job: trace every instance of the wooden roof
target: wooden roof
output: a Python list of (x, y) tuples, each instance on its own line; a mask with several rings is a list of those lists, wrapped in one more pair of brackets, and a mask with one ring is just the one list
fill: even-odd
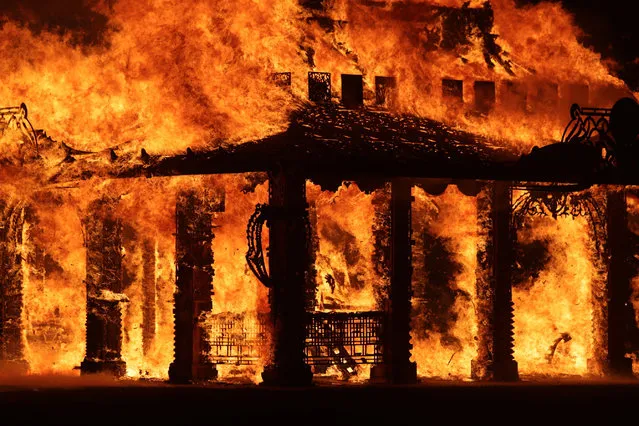
[(384, 111), (366, 109), (348, 110), (335, 104), (309, 105), (293, 114), (287, 131), (265, 138), (234, 145), (222, 146), (203, 152), (188, 151), (180, 155), (167, 156), (144, 152), (118, 155), (114, 152), (84, 153), (67, 148), (69, 154), (66, 160), (60, 163), (50, 178), (50, 182), (63, 182), (94, 177), (119, 178), (257, 172), (273, 170), (283, 166), (295, 168), (310, 179), (354, 180), (363, 178), (384, 179), (399, 177), (494, 180), (578, 183), (616, 183), (639, 184), (639, 170), (599, 170), (597, 153), (588, 147), (565, 143), (553, 145), (536, 150), (531, 155), (521, 158), (491, 139), (455, 129), (437, 121), (413, 116), (394, 115)]

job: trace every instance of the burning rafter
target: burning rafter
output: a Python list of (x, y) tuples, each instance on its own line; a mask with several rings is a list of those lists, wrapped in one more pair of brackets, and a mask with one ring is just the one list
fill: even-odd
[(307, 107), (295, 114), (287, 131), (262, 140), (218, 148), (205, 152), (188, 151), (182, 155), (169, 156), (123, 153), (114, 158), (107, 152), (71, 156), (59, 164), (49, 182), (59, 183), (92, 177), (117, 178), (248, 172), (272, 170), (279, 163), (298, 164), (310, 177), (329, 175), (348, 177), (374, 175), (387, 177), (408, 174), (417, 176), (472, 177), (479, 175), (488, 178), (503, 172), (504, 164), (514, 163), (518, 157), (485, 138), (451, 128), (437, 121), (411, 116), (398, 116), (383, 112), (366, 110), (357, 111), (344, 109), (334, 105)]
[[(263, 139), (235, 145), (228, 145), (202, 152), (195, 152), (189, 149), (186, 154), (169, 156), (125, 152), (117, 153), (113, 150), (91, 153), (76, 151), (63, 144), (56, 149), (64, 151), (62, 158), (48, 178), (48, 182), (56, 184), (94, 177), (119, 178), (250, 172), (272, 170), (282, 163), (295, 164), (306, 172), (307, 177), (321, 179), (332, 176), (340, 180), (374, 176), (381, 178), (400, 176), (523, 181), (579, 183), (585, 186), (597, 183), (612, 183), (635, 184), (639, 181), (639, 173), (632, 167), (593, 169), (593, 163), (598, 161), (589, 144), (568, 142), (555, 144), (533, 150), (531, 154), (520, 157), (491, 139), (456, 129), (435, 120), (371, 110), (348, 110), (332, 104), (307, 106), (293, 115), (290, 126), (285, 132)], [(54, 141), (48, 140), (49, 144), (55, 146)]]

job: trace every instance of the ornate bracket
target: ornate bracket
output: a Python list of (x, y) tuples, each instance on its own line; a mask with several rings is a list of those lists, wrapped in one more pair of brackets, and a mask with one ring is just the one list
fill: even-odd
[(571, 120), (564, 130), (562, 137), (561, 142), (568, 143), (584, 144), (590, 146), (601, 149), (603, 161), (605, 165), (616, 166), (616, 150), (615, 143), (610, 133), (610, 118), (612, 110), (607, 108), (589, 108), (581, 107), (577, 104), (573, 104), (570, 109)]
[(262, 241), (262, 232), (264, 224), (268, 221), (288, 217), (300, 217), (304, 222), (304, 230), (306, 237), (306, 241), (309, 242), (311, 235), (311, 226), (308, 214), (307, 208), (297, 209), (276, 208), (268, 204), (257, 204), (254, 212), (249, 219), (246, 231), (248, 247), (245, 258), (250, 269), (260, 282), (268, 288), (272, 288), (272, 280), (267, 270)]
[(268, 288), (272, 287), (271, 279), (268, 273), (264, 257), (262, 241), (262, 230), (264, 225), (271, 215), (271, 207), (267, 204), (258, 204), (255, 209), (248, 222), (247, 229), (247, 237), (248, 249), (246, 255), (246, 260), (250, 269), (260, 282)]

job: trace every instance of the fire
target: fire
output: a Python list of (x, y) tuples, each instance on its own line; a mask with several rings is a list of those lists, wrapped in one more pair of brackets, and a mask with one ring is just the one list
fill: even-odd
[(319, 239), (319, 245), (316, 257), (316, 268), (317, 294), (316, 309), (363, 311), (376, 309), (374, 283), (381, 278), (375, 275), (373, 264), (373, 229), (371, 219), (375, 214), (372, 198), (372, 194), (363, 193), (355, 183), (343, 184), (334, 192), (322, 191), (319, 186), (308, 184), (308, 200), (315, 207), (317, 218), (317, 232)]
[[(257, 204), (267, 202), (267, 183), (260, 183), (252, 190), (243, 186), (249, 182), (240, 176), (230, 176), (217, 180), (225, 192), (225, 212), (217, 213), (212, 224), (215, 236), (213, 241), (214, 265), (215, 275), (213, 279), (213, 316), (227, 313), (240, 314), (243, 322), (235, 327), (233, 333), (237, 334), (239, 340), (246, 339), (246, 330), (257, 329), (261, 320), (270, 310), (268, 303), (268, 290), (250, 271), (244, 258), (246, 251), (246, 225)], [(218, 365), (219, 376), (221, 380), (246, 377), (257, 383), (261, 381), (260, 374), (270, 355), (263, 350), (254, 364), (244, 366), (226, 365)], [(218, 331), (214, 329), (212, 338), (213, 342)]]
[(25, 229), (23, 264), (24, 271), (23, 292), (23, 319), (25, 350), (25, 357), (29, 364), (30, 371), (37, 374), (54, 373), (70, 373), (82, 360), (85, 345), (84, 324), (86, 320), (86, 290), (83, 285), (85, 266), (84, 250), (81, 238), (77, 238), (81, 225), (72, 199), (66, 194), (55, 194), (51, 201), (41, 200), (36, 212), (37, 223), (27, 223)]
[(457, 379), (470, 379), (471, 359), (477, 356), (475, 337), (477, 333), (476, 317), (474, 307), (476, 296), (475, 285), (476, 253), (478, 241), (476, 230), (476, 204), (474, 198), (465, 196), (454, 186), (450, 185), (442, 195), (431, 196), (417, 186), (413, 190), (415, 200), (413, 204), (413, 238), (415, 242), (413, 249), (413, 286), (415, 294), (413, 301), (413, 358), (417, 363), (419, 375), (432, 378)]
[[(434, 14), (433, 6), (462, 8), (464, 1), (402, 2), (390, 1), (371, 6), (369, 2), (338, 0), (327, 2), (324, 14), (304, 7), (296, 0), (245, 1), (228, 3), (147, 1), (141, 2), (115, 2), (112, 7), (96, 6), (95, 12), (106, 16), (105, 45), (75, 46), (70, 36), (60, 36), (45, 31), (35, 35), (19, 24), (7, 21), (0, 31), (0, 46), (5, 60), (0, 71), (5, 78), (0, 96), (7, 105), (22, 102), (33, 105), (32, 118), (56, 140), (67, 141), (79, 149), (97, 150), (115, 146), (136, 150), (143, 146), (150, 152), (179, 152), (190, 146), (207, 147), (261, 137), (284, 128), (297, 100), (306, 98), (306, 73), (311, 70), (332, 72), (334, 93), (340, 93), (340, 73), (363, 73), (367, 100), (372, 98), (375, 75), (392, 75), (399, 79), (397, 110), (440, 119), (450, 119), (467, 128), (505, 140), (518, 150), (559, 138), (560, 124), (550, 119), (557, 111), (538, 114), (497, 114), (493, 118), (449, 117), (440, 99), (442, 77), (463, 80), (465, 102), (472, 103), (472, 83), (477, 80), (495, 81), (498, 91), (503, 89), (501, 83), (513, 79), (523, 83), (530, 98), (545, 84), (589, 84), (599, 106), (609, 106), (624, 89), (622, 82), (608, 73), (599, 56), (578, 42), (579, 31), (568, 14), (558, 4), (542, 3), (520, 9), (513, 0), (473, 1), (469, 5), (479, 18), (469, 23), (473, 31), (469, 37), (442, 45), (440, 20), (428, 18)], [(280, 70), (293, 72), (292, 94), (273, 86), (269, 75)], [(486, 66), (486, 50), (494, 66)], [(489, 41), (496, 34), (494, 45)]]
[[(173, 301), (175, 290), (175, 206), (178, 192), (190, 187), (201, 193), (212, 187), (225, 193), (225, 210), (213, 214), (213, 310), (206, 322), (215, 341), (214, 320), (226, 314), (240, 315), (246, 327), (258, 327), (268, 310), (267, 289), (251, 274), (245, 263), (246, 225), (257, 203), (267, 203), (267, 185), (262, 176), (187, 177), (101, 181), (96, 179), (55, 187), (44, 182), (60, 160), (58, 142), (89, 152), (139, 153), (142, 147), (151, 154), (171, 155), (191, 148), (198, 151), (252, 141), (286, 130), (291, 113), (306, 102), (308, 71), (331, 72), (333, 98), (339, 98), (342, 74), (363, 74), (365, 106), (374, 107), (376, 75), (397, 78), (396, 96), (383, 113), (426, 116), (484, 136), (519, 153), (560, 139), (569, 105), (586, 93), (586, 102), (607, 108), (629, 89), (607, 69), (600, 56), (579, 43), (580, 33), (571, 16), (555, 2), (517, 8), (515, 0), (462, 0), (404, 1), (327, 0), (321, 10), (297, 0), (213, 2), (148, 0), (93, 2), (92, 10), (106, 19), (100, 44), (81, 44), (70, 35), (47, 30), (36, 33), (17, 22), (5, 21), (0, 28), (1, 74), (0, 98), (4, 105), (30, 105), (29, 119), (42, 130), (42, 163), (22, 166), (25, 155), (19, 128), (1, 129), (0, 200), (25, 205), (19, 254), (22, 277), (24, 356), (32, 374), (71, 373), (83, 359), (86, 342), (86, 251), (81, 220), (91, 202), (106, 194), (118, 198), (117, 214), (123, 225), (123, 293), (113, 295), (123, 305), (123, 354), (129, 377), (165, 378), (173, 355)], [(590, 291), (597, 276), (585, 219), (554, 220), (534, 220), (531, 227), (519, 231), (520, 242), (542, 241), (547, 249), (547, 262), (534, 279), (528, 276), (515, 286), (515, 356), (524, 375), (586, 374), (592, 346)], [(453, 266), (444, 286), (445, 318), (424, 310), (425, 301), (413, 298), (413, 357), (422, 376), (467, 379), (475, 354), (474, 276), (477, 244), (475, 201), (452, 187), (438, 197), (414, 188), (413, 220), (415, 239), (413, 285), (433, 297), (426, 259), (426, 238), (436, 242)], [(383, 310), (379, 292), (388, 279), (376, 263), (374, 217), (381, 212), (375, 200), (385, 189), (365, 193), (356, 183), (345, 183), (332, 192), (309, 182), (306, 196), (316, 216), (316, 312)], [(222, 380), (243, 374), (256, 382), (269, 354), (260, 354), (250, 367), (218, 366)], [(445, 79), (462, 82), (461, 105), (454, 107), (442, 95)], [(477, 82), (485, 82), (496, 103), (490, 112), (478, 112), (473, 104), (482, 96)], [(272, 84), (275, 72), (292, 72), (291, 89)], [(447, 12), (465, 21), (462, 32), (450, 31)]]
[[(521, 248), (517, 261), (522, 271), (517, 277), (521, 280), (513, 282), (513, 292), (515, 327), (515, 357), (522, 375), (556, 376), (567, 375), (585, 375), (590, 372), (589, 360), (593, 355), (593, 331), (597, 324), (593, 324), (593, 308), (591, 296), (594, 286), (598, 286), (602, 277), (596, 266), (591, 225), (585, 217), (559, 217), (526, 218), (523, 228), (518, 229), (518, 243)], [(515, 197), (522, 194), (515, 192)]]

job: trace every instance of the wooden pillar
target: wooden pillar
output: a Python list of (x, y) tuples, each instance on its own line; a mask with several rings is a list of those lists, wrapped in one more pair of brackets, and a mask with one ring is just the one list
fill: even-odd
[(373, 248), (372, 259), (375, 272), (378, 278), (374, 284), (374, 292), (376, 305), (376, 309), (381, 310), (386, 310), (389, 301), (390, 283), (391, 259), (391, 246), (390, 242), (391, 224), (391, 211), (390, 207), (391, 191), (391, 185), (388, 183), (373, 192), (372, 203), (374, 207), (374, 216), (372, 225), (373, 241)]
[(9, 371), (23, 373), (28, 370), (28, 366), (23, 356), (24, 343), (22, 337), (22, 322), (21, 318), (23, 306), (22, 292), (23, 288), (23, 274), (22, 269), (23, 255), (22, 251), (23, 243), (23, 233), (25, 218), (25, 208), (20, 204), (6, 203), (0, 200), (0, 371), (5, 372)]
[(513, 357), (513, 312), (511, 272), (513, 257), (514, 234), (512, 227), (512, 203), (509, 182), (495, 182), (486, 186), (477, 196), (478, 228), (479, 244), (477, 253), (476, 287), (477, 291), (478, 343), (478, 356), (471, 364), (471, 377), (476, 380), (518, 381), (517, 364)]
[(155, 247), (151, 240), (146, 239), (143, 243), (142, 248), (142, 291), (143, 295), (142, 320), (142, 335), (143, 353), (148, 354), (151, 348), (156, 332), (156, 288), (155, 265)]
[(315, 265), (320, 241), (318, 225), (317, 208), (315, 202), (308, 204), (308, 213), (310, 229), (310, 232), (308, 244), (308, 262), (309, 268), (306, 279), (305, 309), (309, 312), (314, 312), (317, 304), (317, 271)]
[(308, 215), (306, 199), (306, 180), (302, 174), (292, 169), (283, 168), (269, 173), (269, 270), (271, 285), (269, 297), (271, 306), (271, 317), (273, 325), (273, 344), (272, 363), (265, 368), (262, 376), (264, 385), (291, 386), (304, 386), (312, 383), (312, 375), (310, 367), (304, 363), (304, 354), (307, 318), (305, 309), (306, 277), (310, 269), (308, 225)]
[(411, 302), (412, 291), (411, 287), (412, 267), (411, 210), (412, 196), (411, 191), (412, 185), (408, 179), (396, 178), (391, 183), (390, 210), (390, 284), (386, 326), (384, 332), (384, 364), (375, 368), (371, 373), (372, 378), (384, 377), (387, 382), (395, 384), (408, 384), (417, 382), (416, 364), (410, 361), (412, 346), (410, 342)]
[(104, 197), (92, 202), (83, 221), (86, 252), (86, 270), (87, 308), (86, 333), (86, 353), (81, 365), (81, 374), (105, 372), (118, 376), (124, 375), (126, 371), (125, 362), (121, 359), (122, 339), (122, 304), (126, 299), (123, 293), (122, 270), (122, 223), (115, 213), (118, 200), (110, 197)]
[(630, 351), (630, 343), (631, 329), (634, 325), (634, 314), (632, 304), (630, 299), (631, 295), (630, 244), (630, 235), (628, 227), (626, 196), (625, 189), (621, 188), (609, 188), (607, 192), (607, 212), (606, 219), (608, 258), (607, 292), (607, 325), (607, 338), (605, 342), (607, 346), (607, 355), (603, 371), (606, 376), (613, 377), (633, 377), (632, 360), (624, 355)]
[(202, 194), (192, 191), (183, 191), (178, 196), (176, 208), (176, 287), (174, 313), (175, 326), (174, 359), (169, 368), (169, 380), (175, 383), (183, 383), (216, 379), (218, 369), (209, 361), (210, 345), (204, 323), (204, 316), (212, 311), (213, 277), (213, 260), (212, 241), (214, 237), (212, 230), (213, 213), (223, 211), (224, 207), (224, 198), (219, 194), (208, 193)]

